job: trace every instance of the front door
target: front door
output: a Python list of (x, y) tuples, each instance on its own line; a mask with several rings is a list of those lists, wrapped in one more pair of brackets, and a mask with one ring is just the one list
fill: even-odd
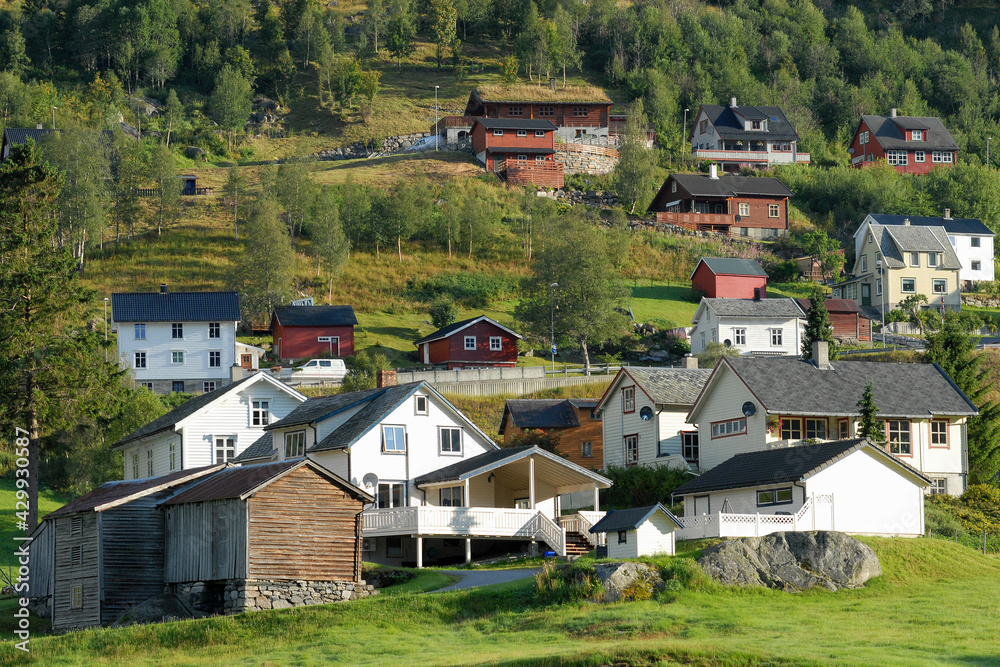
[(870, 284), (862, 283), (861, 286), (861, 295), (862, 299), (861, 306), (871, 306), (871, 288)]
[(248, 370), (252, 369), (252, 354), (241, 354), (241, 367)]
[(706, 495), (696, 495), (694, 498), (694, 515), (697, 516), (711, 513), (710, 500), (710, 496)]

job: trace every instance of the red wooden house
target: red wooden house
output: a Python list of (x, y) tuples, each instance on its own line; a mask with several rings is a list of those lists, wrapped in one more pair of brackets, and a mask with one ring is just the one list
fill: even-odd
[(607, 136), (610, 123), (610, 109), (613, 101), (599, 88), (582, 86), (546, 87), (515, 85), (484, 85), (472, 91), (464, 115), (466, 117), (481, 117), (497, 119), (534, 119), (549, 120), (558, 128), (557, 133), (561, 140), (570, 141), (577, 137), (588, 135)]
[[(848, 339), (862, 341), (871, 341), (871, 320), (865, 317), (857, 303), (850, 299), (826, 299), (824, 304), (829, 314), (829, 319), (832, 326), (834, 337), (838, 339)], [(811, 300), (804, 298), (796, 299), (804, 312), (808, 314), (811, 307)]]
[(851, 156), (851, 165), (857, 168), (869, 166), (882, 159), (901, 173), (925, 174), (935, 167), (943, 166), (952, 167), (957, 160), (958, 145), (939, 119), (935, 117), (897, 116), (897, 109), (892, 109), (889, 117), (863, 114), (848, 151)]
[(692, 288), (701, 291), (709, 298), (729, 298), (748, 299), (766, 297), (767, 274), (757, 261), (749, 259), (717, 258), (701, 258), (691, 276)]
[(451, 324), (415, 341), (420, 361), (425, 364), (446, 365), (449, 370), (471, 368), (494, 367), (515, 367), (517, 358), (517, 342), (523, 336), (485, 316), (474, 318)]
[(564, 183), (563, 163), (555, 161), (555, 126), (548, 120), (476, 118), (472, 128), (472, 145), (475, 156), (486, 169), (504, 175), (508, 182), (518, 185), (531, 184), (549, 187), (562, 187)]
[(358, 324), (352, 305), (327, 305), (325, 306), (288, 306), (276, 309), (272, 316), (270, 328), (273, 340), (273, 351), (278, 359), (293, 360), (318, 356), (342, 357), (354, 355), (354, 326)]
[(670, 174), (650, 205), (648, 210), (656, 213), (656, 221), (695, 230), (718, 232), (736, 237), (751, 239), (767, 239), (788, 235), (788, 200), (793, 194), (779, 179), (772, 177), (751, 177), (720, 174), (713, 163), (709, 175), (695, 174)]

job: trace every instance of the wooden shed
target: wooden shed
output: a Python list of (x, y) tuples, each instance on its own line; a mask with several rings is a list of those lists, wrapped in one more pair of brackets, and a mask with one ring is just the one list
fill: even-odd
[(673, 555), (675, 551), (675, 531), (684, 527), (680, 520), (661, 504), (651, 506), (622, 510), (612, 510), (590, 528), (590, 533), (607, 533), (607, 558), (636, 558), (649, 555)]
[(425, 364), (446, 365), (448, 370), (475, 368), (502, 367), (516, 367), (518, 353), (517, 345), (522, 336), (516, 332), (483, 315), (478, 317), (453, 323), (415, 341), (420, 361)]
[(154, 507), (177, 491), (224, 466), (209, 466), (155, 478), (109, 482), (44, 517), (29, 548), (32, 580), (29, 594), (38, 613), (51, 612), (52, 628), (58, 631), (104, 624), (115, 621), (135, 604), (162, 594), (164, 583), (164, 524), (162, 515)]
[[(871, 341), (871, 319), (865, 316), (856, 302), (850, 299), (827, 299), (824, 304), (829, 314), (829, 318), (835, 338), (862, 341)], [(811, 305), (811, 300), (804, 298), (796, 299), (807, 315)]]
[(358, 323), (353, 307), (349, 305), (299, 306), (292, 305), (278, 308), (273, 313), (270, 326), (273, 339), (273, 348), (276, 358), (294, 360), (312, 357), (326, 356), (339, 358), (354, 355), (354, 328)]
[(690, 277), (693, 289), (701, 291), (709, 298), (728, 298), (749, 299), (766, 297), (767, 274), (757, 261), (749, 259), (721, 258), (702, 257), (699, 261)]
[[(223, 611), (224, 593), (234, 590), (284, 589), (280, 582), (361, 582), (362, 509), (375, 498), (307, 458), (253, 466), (229, 468), (163, 502), (167, 528), (165, 580), (180, 594), (204, 606), (213, 611)], [(261, 607), (249, 593), (244, 604), (226, 604), (224, 610), (230, 612)], [(275, 606), (292, 606), (292, 602)]]

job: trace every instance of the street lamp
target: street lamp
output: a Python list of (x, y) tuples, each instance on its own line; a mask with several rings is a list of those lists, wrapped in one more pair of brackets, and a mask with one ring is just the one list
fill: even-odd
[[(103, 300), (104, 302), (104, 314), (105, 336), (105, 344), (108, 340), (108, 328), (107, 309), (109, 300), (106, 296)], [(105, 347), (105, 359), (107, 362), (107, 344)]]
[(686, 155), (685, 154), (686, 136), (686, 130), (687, 124), (686, 126), (687, 121), (686, 121), (689, 110), (688, 108), (684, 108), (684, 119), (682, 139), (682, 156)]
[(438, 140), (440, 132), (440, 128), (438, 126), (438, 93), (439, 85), (435, 85), (435, 151), (439, 150), (438, 149)]
[(56, 124), (55, 113), (58, 107), (54, 106), (52, 106), (52, 125), (53, 129), (56, 129)]
[(987, 140), (986, 161), (986, 165), (988, 168), (989, 164), (990, 148), (991, 137), (988, 137)]
[(559, 285), (554, 281), (550, 286), (551, 317), (550, 322), (550, 342), (551, 364), (552, 371), (554, 372), (554, 356), (556, 349), (554, 342), (554, 291)]
[(880, 286), (879, 292), (881, 309), (881, 315), (882, 321), (881, 325), (882, 337), (882, 347), (885, 348), (885, 303), (884, 303), (886, 288), (885, 282), (883, 277), (883, 265), (882, 260), (877, 260), (876, 263), (877, 274), (880, 275), (876, 286)]

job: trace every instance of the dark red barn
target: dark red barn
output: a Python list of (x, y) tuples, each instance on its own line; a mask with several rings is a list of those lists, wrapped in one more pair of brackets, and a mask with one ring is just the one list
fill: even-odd
[[(692, 288), (701, 291), (709, 298), (728, 298), (751, 299), (757, 297), (762, 298), (766, 297), (767, 274), (755, 260), (728, 258), (701, 258), (691, 276)], [(759, 294), (755, 294), (755, 290), (759, 290)]]
[(451, 324), (415, 341), (420, 361), (425, 364), (446, 365), (449, 370), (469, 368), (494, 367), (512, 367), (516, 365), (517, 355), (517, 342), (523, 336), (485, 316), (474, 318)]
[[(838, 339), (845, 339), (863, 341), (872, 341), (871, 326), (871, 320), (865, 316), (856, 302), (850, 299), (837, 299), (827, 298), (824, 303), (829, 315), (834, 337)], [(797, 298), (798, 303), (807, 314), (811, 307), (811, 299), (803, 298)]]
[(277, 358), (291, 360), (320, 356), (342, 357), (354, 355), (354, 326), (358, 324), (352, 305), (327, 305), (325, 306), (288, 306), (276, 309), (272, 316), (270, 329), (273, 337), (273, 350)]

